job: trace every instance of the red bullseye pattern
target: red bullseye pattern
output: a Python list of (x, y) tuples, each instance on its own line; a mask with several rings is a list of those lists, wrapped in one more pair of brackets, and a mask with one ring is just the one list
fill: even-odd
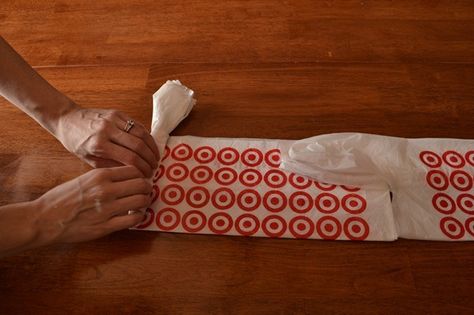
[(194, 151), (194, 157), (196, 161), (200, 163), (205, 164), (212, 162), (215, 158), (216, 157), (216, 153), (214, 149), (213, 148), (208, 146), (204, 146), (199, 148)]
[(439, 170), (431, 170), (427, 172), (426, 179), (427, 183), (431, 189), (444, 192), (434, 192), (431, 203), (434, 210), (438, 214), (444, 215), (440, 218), (439, 225), (440, 232), (448, 239), (455, 240), (463, 239), (465, 235), (469, 238), (473, 239), (474, 235), (472, 230), (474, 219), (474, 196), (472, 193), (474, 189), (473, 169), (474, 163), (474, 151), (460, 152), (451, 150), (439, 153), (428, 151), (424, 151), (420, 153), (420, 159), (423, 163), (431, 168), (443, 167)]
[(419, 156), (421, 161), (426, 165), (431, 168), (436, 168), (441, 166), (442, 165), (442, 161), (440, 157), (435, 153), (431, 151), (422, 151)]
[(258, 219), (255, 215), (249, 214), (246, 214), (239, 216), (236, 221), (235, 224), (236, 231), (240, 234), (245, 236), (249, 236), (253, 235), (258, 231), (260, 227), (260, 223)]
[(449, 238), (455, 240), (459, 239), (463, 237), (465, 233), (464, 227), (460, 221), (452, 217), (445, 217), (440, 220), (440, 228), (443, 233)]
[(162, 161), (153, 178), (156, 189), (154, 193), (158, 198), (147, 211), (145, 220), (135, 228), (142, 229), (158, 229), (162, 231), (213, 234), (224, 234), (249, 236), (256, 235), (277, 238), (281, 237), (331, 239), (345, 238), (363, 239), (367, 237), (369, 228), (359, 221), (353, 223), (343, 235), (345, 221), (341, 218), (356, 215), (356, 219), (364, 215), (367, 205), (364, 192), (360, 188), (321, 183), (300, 175), (283, 171), (279, 167), (281, 160), (281, 151), (277, 148), (266, 148), (252, 147), (241, 150), (233, 147), (196, 146), (189, 143), (179, 143), (166, 148)]
[(343, 227), (346, 237), (351, 240), (365, 240), (367, 237), (369, 233), (369, 226), (365, 220), (359, 217), (351, 217), (344, 222), (344, 227)]
[(289, 181), (292, 186), (298, 189), (305, 189), (311, 186), (311, 185), (313, 181), (306, 177), (292, 173), (289, 177)]

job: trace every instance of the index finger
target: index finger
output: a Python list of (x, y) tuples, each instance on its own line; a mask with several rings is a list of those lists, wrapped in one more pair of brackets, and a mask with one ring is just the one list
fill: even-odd
[(136, 178), (144, 178), (144, 176), (141, 171), (136, 168), (135, 166), (128, 165), (124, 166), (121, 166), (104, 169), (102, 169), (110, 174), (110, 179), (114, 182), (118, 182)]

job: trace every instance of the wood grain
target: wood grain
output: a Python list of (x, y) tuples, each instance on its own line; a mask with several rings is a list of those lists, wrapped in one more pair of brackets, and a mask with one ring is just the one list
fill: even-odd
[[(0, 29), (4, 37), (55, 86), (85, 107), (118, 108), (148, 126), (151, 118), (151, 94), (167, 79), (179, 79), (197, 92), (198, 103), (191, 115), (173, 133), (179, 135), (297, 139), (330, 132), (355, 131), (407, 137), (437, 137), (474, 138), (474, 4), (470, 1), (182, 1), (40, 1), (7, 1), (0, 7)], [(123, 231), (96, 241), (38, 249), (0, 260), (0, 314), (153, 314), (420, 314), (473, 314), (474, 244), (412, 241), (401, 240), (392, 243), (368, 242), (334, 242), (226, 237)], [(19, 110), (0, 99), (0, 204), (30, 200), (63, 182), (87, 171), (89, 167), (70, 154), (50, 135)]]

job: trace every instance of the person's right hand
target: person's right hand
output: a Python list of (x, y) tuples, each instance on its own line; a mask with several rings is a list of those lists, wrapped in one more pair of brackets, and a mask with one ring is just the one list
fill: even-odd
[(34, 219), (38, 233), (37, 238), (38, 246), (54, 243), (86, 241), (101, 237), (112, 232), (132, 227), (140, 223), (145, 217), (144, 213), (137, 210), (149, 206), (151, 201), (150, 194), (152, 190), (151, 182), (147, 181), (139, 170), (132, 166), (122, 166), (118, 167), (92, 170), (83, 175), (52, 189), (35, 201), (39, 208)]

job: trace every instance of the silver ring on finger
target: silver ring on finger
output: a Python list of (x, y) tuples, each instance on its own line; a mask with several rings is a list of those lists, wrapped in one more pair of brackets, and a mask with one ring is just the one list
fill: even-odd
[(133, 128), (135, 124), (134, 120), (128, 120), (126, 124), (126, 125), (123, 130), (127, 133), (129, 133), (132, 128)]

